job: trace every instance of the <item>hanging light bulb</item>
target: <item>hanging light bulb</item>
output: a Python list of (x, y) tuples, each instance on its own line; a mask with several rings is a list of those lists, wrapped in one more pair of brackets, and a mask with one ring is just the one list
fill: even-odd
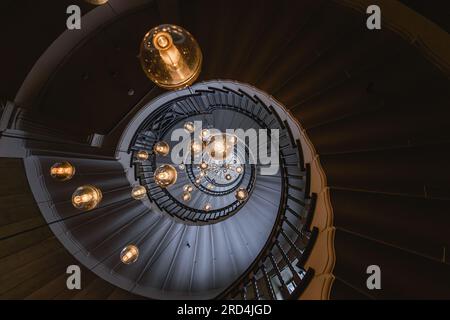
[(163, 141), (159, 141), (154, 145), (153, 149), (155, 153), (162, 156), (166, 156), (169, 154), (170, 150), (170, 148), (167, 142)]
[(210, 211), (212, 209), (212, 205), (209, 203), (205, 203), (204, 207), (203, 205), (203, 210), (206, 211)]
[(142, 42), (140, 50), (140, 59), (142, 67), (145, 73), (154, 83), (163, 88), (168, 89), (179, 89), (190, 85), (196, 80), (200, 73), (202, 62), (202, 54), (199, 45), (190, 33), (184, 29), (178, 26), (165, 24), (151, 29), (145, 36)]
[(203, 129), (201, 132), (201, 137), (203, 141), (204, 141), (208, 140), (211, 134), (210, 130), (208, 129)]
[(165, 188), (170, 186), (176, 183), (177, 179), (177, 173), (176, 169), (172, 166), (167, 164), (161, 166), (155, 171), (154, 175), (155, 183), (162, 188)]
[(51, 177), (57, 180), (61, 181), (65, 181), (69, 180), (74, 176), (75, 172), (75, 167), (68, 162), (62, 162), (60, 163), (55, 163), (50, 169), (50, 173)]
[(230, 174), (226, 174), (225, 179), (228, 181), (232, 180), (232, 176)]
[(137, 200), (141, 200), (145, 198), (147, 193), (147, 191), (145, 187), (143, 186), (136, 186), (134, 187), (133, 188), (131, 194), (133, 198)]
[(186, 122), (184, 125), (184, 129), (189, 133), (193, 133), (195, 131), (195, 127), (193, 122)]
[(190, 201), (192, 197), (190, 192), (183, 192), (183, 193), (182, 197), (183, 201), (187, 202)]
[(131, 264), (137, 261), (137, 260), (139, 256), (139, 249), (134, 245), (129, 245), (124, 248), (123, 249), (120, 254), (120, 260), (125, 264)]
[(204, 162), (203, 161), (200, 165), (200, 169), (205, 170), (207, 170), (209, 166), (208, 163)]
[(193, 186), (191, 185), (187, 185), (189, 184), (183, 186), (183, 191), (186, 192), (192, 192), (193, 190)]
[(235, 195), (237, 200), (241, 201), (245, 201), (248, 197), (248, 193), (247, 189), (243, 188), (240, 188), (236, 190)]
[(236, 140), (229, 135), (225, 134), (219, 134), (211, 137), (211, 138), (207, 146), (207, 151), (211, 157), (215, 160), (223, 161), (229, 157), (233, 153), (234, 147)]
[(197, 178), (195, 181), (196, 186), (197, 185), (200, 185), (201, 183), (201, 178)]
[(237, 136), (233, 134), (227, 134), (227, 139), (229, 143), (234, 145), (236, 144), (238, 140), (237, 141)]
[(106, 3), (110, 0), (84, 0), (87, 2), (94, 5), (101, 5)]
[(86, 185), (80, 187), (76, 189), (72, 196), (72, 203), (75, 208), (85, 210), (89, 210), (93, 209), (98, 206), (98, 205), (102, 199), (102, 193), (99, 189), (94, 186), (90, 185)]
[(235, 169), (237, 173), (241, 174), (243, 171), (243, 167), (241, 166), (237, 166), (239, 167), (235, 167), (237, 168)]
[(193, 140), (191, 144), (191, 151), (194, 155), (199, 153), (202, 152), (203, 148), (203, 144), (201, 142)]
[(143, 161), (147, 160), (149, 156), (148, 152), (144, 150), (141, 150), (137, 152), (136, 156), (138, 160)]
[(180, 170), (185, 170), (185, 165), (184, 164), (180, 164), (179, 167)]

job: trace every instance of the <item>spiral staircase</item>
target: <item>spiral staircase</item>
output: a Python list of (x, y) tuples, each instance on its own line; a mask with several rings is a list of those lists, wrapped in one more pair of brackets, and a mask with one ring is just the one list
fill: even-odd
[[(50, 21), (29, 51), (30, 67), (11, 78), (1, 95), (10, 101), (2, 106), (0, 169), (7, 182), (1, 185), (0, 264), (0, 298), (61, 299), (211, 299), (215, 298), (260, 300), (309, 298), (330, 299), (419, 298), (449, 298), (448, 232), (449, 164), (448, 139), (449, 66), (422, 34), (407, 32), (392, 20), (381, 31), (371, 32), (361, 27), (364, 15), (362, 1), (218, 1), (216, 9), (206, 0), (191, 1), (112, 1), (107, 7), (82, 6), (86, 27), (81, 36), (66, 33), (53, 43), (64, 27)], [(157, 166), (168, 161), (160, 157), (144, 162), (135, 162), (135, 151), (152, 148), (154, 143), (185, 121), (200, 119), (218, 128), (259, 128), (280, 130), (280, 171), (274, 176), (261, 176), (261, 164), (246, 166), (240, 182), (251, 194), (245, 203), (234, 203), (233, 185), (216, 187), (212, 193), (200, 185), (188, 205), (179, 200), (184, 184), (191, 183), (195, 168), (187, 166), (169, 192), (154, 185), (151, 178)], [(199, 82), (186, 90), (166, 93), (151, 84), (142, 73), (136, 59), (137, 45), (148, 28), (166, 21), (185, 26), (198, 40), (206, 58)], [(93, 183), (105, 194), (101, 206), (87, 213), (74, 210), (69, 199), (76, 186)], [(67, 160), (77, 167), (77, 175), (68, 183), (56, 183), (47, 173), (53, 162)], [(447, 27), (437, 12), (430, 10), (416, 17), (416, 25), (426, 23), (439, 39), (448, 39)], [(365, 286), (367, 265), (379, 264), (383, 272), (383, 291), (370, 291)], [(71, 264), (80, 264), (83, 276), (82, 291), (66, 289), (66, 267)], [(123, 265), (117, 257), (127, 243), (138, 243), (141, 253), (137, 264)], [(146, 186), (149, 198), (140, 202), (129, 197), (133, 186), (139, 184)], [(68, 5), (68, 0), (40, 8), (51, 14)], [(398, 20), (415, 12), (403, 5)], [(214, 209), (206, 213), (198, 209), (208, 200)], [(154, 124), (162, 125), (160, 132), (148, 129)]]

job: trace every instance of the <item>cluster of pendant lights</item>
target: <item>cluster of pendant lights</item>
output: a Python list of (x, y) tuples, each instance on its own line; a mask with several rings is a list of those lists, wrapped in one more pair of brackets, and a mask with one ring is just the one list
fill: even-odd
[[(167, 89), (181, 89), (193, 84), (200, 74), (202, 62), (202, 53), (198, 44), (192, 35), (181, 27), (173, 25), (161, 25), (150, 30), (143, 38), (140, 49), (140, 62), (144, 72), (150, 80), (160, 87)], [(77, 188), (72, 196), (72, 203), (75, 208), (82, 210), (91, 210), (97, 207), (102, 199), (102, 193), (100, 189), (92, 185), (84, 185)], [(233, 148), (234, 141), (227, 138), (231, 145), (224, 142), (225, 135), (210, 137), (209, 130), (202, 130), (202, 140), (206, 142), (209, 138), (210, 156), (216, 160), (222, 160), (226, 158)], [(167, 164), (159, 167), (154, 174), (155, 182), (161, 187), (166, 188), (174, 184), (177, 179), (177, 170), (172, 166)], [(50, 170), (51, 177), (59, 181), (67, 181), (73, 178), (76, 171), (74, 166), (68, 162), (60, 162), (53, 165)], [(120, 254), (120, 260), (125, 264), (131, 264), (137, 261), (139, 254), (139, 248), (132, 243), (123, 248)], [(166, 156), (170, 153), (170, 147), (166, 142), (162, 141), (155, 144), (153, 150), (154, 154)], [(147, 196), (147, 189), (143, 186), (134, 186), (130, 195), (137, 200), (142, 200)], [(192, 199), (193, 185), (186, 185), (183, 189), (183, 201), (188, 201)], [(239, 188), (235, 194), (238, 201), (245, 201), (248, 197), (248, 191), (244, 188)], [(204, 144), (194, 140), (191, 146), (192, 152), (196, 154), (203, 150)], [(140, 161), (146, 161), (149, 157), (149, 151), (141, 150), (136, 153), (136, 158)], [(193, 122), (188, 122), (183, 126), (188, 133), (193, 133), (195, 129)], [(105, 5), (109, 0), (84, 0), (93, 5)], [(208, 164), (203, 162), (199, 166), (203, 173), (208, 169)], [(213, 208), (209, 202), (203, 206), (204, 211), (209, 211)], [(243, 173), (243, 168), (239, 166), (234, 170), (239, 174)], [(180, 169), (184, 170), (184, 165), (180, 165)]]
[[(103, 196), (101, 191), (98, 187), (91, 185), (84, 185), (77, 188), (73, 193), (71, 199), (73, 205), (76, 209), (89, 211), (95, 209), (100, 203)], [(65, 161), (53, 164), (50, 169), (50, 176), (57, 181), (67, 181), (73, 178), (76, 172), (75, 168), (70, 162)], [(125, 264), (130, 264), (136, 261), (139, 255), (139, 249), (134, 245), (130, 244), (123, 248), (120, 254), (120, 260)], [(137, 200), (141, 200), (145, 198), (147, 194), (145, 186), (134, 186), (131, 192), (132, 197)]]
[[(204, 177), (211, 171), (218, 171), (218, 167), (214, 161), (223, 162), (233, 153), (234, 147), (237, 142), (236, 136), (220, 133), (216, 134), (212, 134), (210, 129), (202, 129), (200, 136), (200, 141), (193, 139), (191, 146), (191, 154), (196, 155), (204, 151), (208, 154), (213, 163), (203, 161), (197, 166), (200, 171), (198, 176), (195, 180), (195, 185), (200, 185)], [(154, 171), (154, 180), (157, 185), (162, 188), (170, 187), (176, 183), (178, 175), (175, 167), (168, 164), (163, 164)], [(153, 155), (167, 156), (170, 151), (169, 145), (163, 141), (159, 141), (153, 146)], [(228, 181), (233, 179), (232, 175), (228, 173), (230, 168), (239, 175), (243, 173), (243, 168), (240, 164), (232, 166), (229, 163), (222, 166), (225, 173), (225, 179)], [(188, 202), (192, 199), (193, 185), (184, 185), (183, 192), (181, 197), (184, 202)], [(238, 201), (245, 201), (248, 197), (248, 192), (245, 188), (241, 188), (236, 191), (235, 196)], [(136, 153), (137, 160), (141, 161), (145, 161), (149, 159), (149, 154), (146, 150), (141, 150)], [(195, 132), (195, 124), (187, 121), (184, 125), (184, 129), (191, 134)], [(202, 209), (207, 212), (213, 208), (212, 203), (205, 203)], [(184, 170), (186, 165), (180, 164), (178, 169)], [(207, 189), (214, 189), (214, 185), (209, 183)]]

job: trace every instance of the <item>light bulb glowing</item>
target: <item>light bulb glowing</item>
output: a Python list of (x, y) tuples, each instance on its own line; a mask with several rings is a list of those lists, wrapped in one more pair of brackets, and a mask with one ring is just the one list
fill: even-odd
[(162, 156), (166, 156), (169, 154), (170, 150), (170, 148), (167, 142), (163, 141), (159, 141), (154, 145), (153, 149), (155, 153)]
[(199, 178), (198, 178), (195, 180), (195, 184), (198, 185), (202, 184), (201, 183), (201, 179)]
[(72, 196), (72, 203), (75, 208), (83, 210), (89, 210), (93, 209), (98, 206), (102, 199), (102, 195), (101, 190), (91, 185), (86, 185), (80, 187), (76, 189)]
[(238, 141), (236, 136), (232, 134), (228, 134), (230, 135), (227, 135), (228, 142), (231, 144), (235, 145), (237, 142)]
[(136, 262), (139, 256), (139, 249), (134, 245), (129, 245), (122, 249), (122, 250), (120, 254), (120, 258), (121, 262), (128, 265), (133, 263)]
[(184, 125), (184, 129), (189, 133), (193, 133), (195, 131), (195, 127), (193, 122), (186, 122)]
[(240, 201), (245, 201), (248, 197), (248, 191), (244, 188), (239, 188), (235, 193), (236, 199)]
[(185, 170), (185, 165), (184, 164), (180, 164), (179, 167), (180, 170)]
[(235, 169), (237, 173), (241, 174), (243, 171), (243, 167), (241, 166), (237, 166), (239, 167), (235, 167), (237, 168)]
[(141, 150), (137, 152), (136, 157), (138, 160), (143, 161), (147, 160), (149, 156), (148, 152), (144, 150)]
[(184, 185), (183, 190), (185, 192), (192, 192), (193, 190), (193, 186), (191, 185)]
[(55, 163), (50, 169), (50, 173), (51, 177), (57, 180), (61, 181), (65, 181), (69, 180), (74, 176), (75, 172), (75, 167), (68, 162), (62, 162), (60, 163)]
[(106, 3), (110, 0), (84, 0), (87, 2), (94, 5), (101, 5)]
[(153, 37), (153, 41), (155, 46), (158, 50), (165, 50), (172, 46), (173, 44), (173, 40), (171, 36), (171, 35), (166, 32), (159, 32)]
[(162, 188), (165, 188), (170, 186), (176, 183), (177, 179), (177, 173), (176, 169), (172, 166), (167, 164), (161, 166), (156, 170), (155, 171), (154, 175), (155, 183)]
[(212, 205), (209, 203), (205, 203), (204, 207), (203, 205), (203, 210), (206, 211), (210, 211), (212, 209)]
[(201, 142), (197, 141), (193, 140), (195, 141), (192, 141), (191, 146), (191, 151), (193, 154), (197, 154), (201, 152), (202, 152), (203, 148), (203, 144)]
[(208, 163), (204, 162), (203, 161), (200, 165), (200, 169), (205, 170), (207, 170), (209, 166)]
[(209, 139), (210, 135), (211, 134), (209, 129), (203, 129), (201, 132), (201, 136), (202, 140), (206, 141), (207, 140)]
[(183, 201), (187, 202), (191, 200), (191, 197), (192, 199), (191, 193), (188, 192), (184, 192), (182, 196)]
[(232, 180), (232, 176), (230, 174), (226, 174), (225, 179), (229, 181)]
[(150, 30), (145, 36), (142, 42), (140, 50), (140, 57), (141, 65), (145, 73), (154, 83), (163, 88), (170, 89), (179, 89), (191, 85), (197, 78), (200, 73), (202, 61), (202, 54), (198, 44), (191, 34), (182, 28), (174, 25), (162, 25)]
[(235, 136), (224, 134), (219, 134), (211, 137), (206, 149), (209, 154), (214, 160), (223, 161), (227, 159), (233, 152), (236, 139), (232, 138)]
[(131, 194), (133, 198), (137, 200), (141, 200), (145, 198), (147, 193), (146, 188), (143, 186), (135, 186), (132, 190)]

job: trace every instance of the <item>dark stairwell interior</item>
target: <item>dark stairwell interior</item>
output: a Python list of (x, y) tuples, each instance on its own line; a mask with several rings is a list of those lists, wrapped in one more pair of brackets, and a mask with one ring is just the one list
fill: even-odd
[[(375, 32), (364, 29), (366, 15), (343, 1), (217, 1), (213, 5), (207, 0), (186, 1), (174, 0), (150, 1), (114, 18), (97, 28), (66, 55), (51, 72), (36, 95), (26, 95), (21, 87), (34, 64), (58, 36), (65, 31), (65, 8), (73, 1), (63, 0), (56, 4), (48, 0), (36, 9), (33, 1), (7, 1), (1, 4), (3, 12), (10, 12), (2, 21), (2, 38), (9, 46), (2, 54), (1, 68), (4, 72), (0, 96), (4, 103), (3, 114), (12, 108), (21, 108), (1, 129), (0, 149), (7, 150), (0, 160), (2, 183), (0, 187), (0, 299), (40, 298), (73, 299), (94, 298), (101, 299), (142, 298), (116, 286), (83, 267), (83, 291), (65, 291), (66, 266), (78, 263), (47, 226), (29, 186), (23, 158), (31, 154), (22, 154), (20, 144), (9, 145), (18, 137), (35, 156), (61, 155), (68, 149), (77, 157), (88, 155), (102, 161), (111, 160), (122, 132), (144, 103), (164, 93), (147, 79), (140, 68), (137, 56), (141, 39), (148, 29), (162, 23), (173, 23), (183, 26), (195, 36), (203, 51), (204, 60), (199, 82), (217, 79), (229, 79), (253, 85), (281, 102), (301, 124), (314, 147), (326, 175), (329, 196), (333, 211), (333, 246), (335, 259), (332, 283), (328, 298), (334, 299), (450, 298), (450, 269), (448, 256), (450, 219), (448, 207), (450, 197), (449, 106), (450, 98), (449, 65), (439, 64), (424, 52), (421, 41), (411, 41), (387, 26)], [(223, 294), (228, 298), (274, 298), (265, 279), (265, 267), (254, 265), (251, 273), (245, 273)], [(416, 1), (401, 1), (423, 19), (447, 31), (445, 13), (450, 11), (447, 1), (438, 1), (432, 6), (423, 7)], [(369, 291), (366, 286), (367, 265), (378, 264), (383, 272), (382, 290)], [(95, 133), (105, 136), (102, 148), (89, 146), (87, 138)], [(294, 254), (285, 258), (281, 249), (275, 247), (281, 266), (288, 269)], [(280, 283), (280, 298), (293, 298), (286, 284)], [(78, 1), (85, 15), (101, 9)], [(308, 270), (306, 260), (295, 273), (302, 274)], [(315, 197), (311, 192), (305, 192), (309, 202)], [(37, 31), (33, 37), (26, 36), (30, 29)], [(308, 225), (307, 237), (315, 229)], [(272, 276), (280, 279), (275, 267)], [(307, 215), (309, 207), (306, 203), (303, 214)], [(31, 20), (42, 15), (47, 19)], [(13, 120), (21, 127), (12, 127)], [(21, 137), (19, 131), (30, 133)]]

